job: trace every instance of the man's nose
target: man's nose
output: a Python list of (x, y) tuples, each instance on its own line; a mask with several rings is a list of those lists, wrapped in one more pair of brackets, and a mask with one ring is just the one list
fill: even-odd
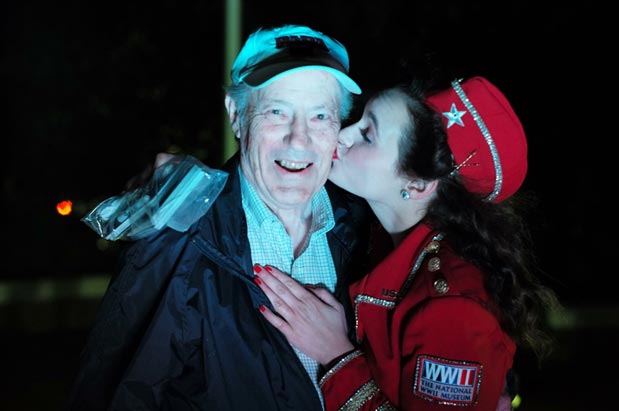
[(289, 137), (291, 144), (297, 144), (304, 145), (308, 143), (309, 137), (308, 127), (306, 123), (304, 118), (295, 117), (291, 124), (290, 132)]

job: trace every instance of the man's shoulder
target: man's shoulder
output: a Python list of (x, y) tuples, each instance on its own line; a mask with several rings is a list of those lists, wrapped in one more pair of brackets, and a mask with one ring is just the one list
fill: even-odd
[(154, 234), (144, 238), (123, 245), (121, 252), (121, 263), (131, 262), (135, 268), (145, 266), (147, 261), (151, 261), (156, 258), (161, 258), (171, 253), (178, 252), (178, 248), (183, 247), (189, 239), (191, 228), (188, 231), (182, 232), (177, 231), (168, 227), (165, 227)]

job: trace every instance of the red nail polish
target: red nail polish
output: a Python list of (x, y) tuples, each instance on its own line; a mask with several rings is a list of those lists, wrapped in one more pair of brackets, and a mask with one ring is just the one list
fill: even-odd
[(265, 312), (266, 311), (266, 307), (263, 305), (262, 304), (259, 308), (259, 309), (261, 312)]
[(261, 267), (257, 264), (256, 263), (253, 267), (254, 272), (256, 273), (260, 273), (262, 271)]
[(269, 271), (267, 272), (272, 273), (272, 267), (271, 267), (267, 265), (267, 266), (264, 267), (266, 271)]
[(256, 284), (260, 286), (262, 283), (263, 282), (259, 279), (261, 278), (255, 277), (254, 276), (253, 280)]

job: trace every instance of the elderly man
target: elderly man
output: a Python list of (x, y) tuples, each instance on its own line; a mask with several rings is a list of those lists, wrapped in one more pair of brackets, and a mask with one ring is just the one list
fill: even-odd
[(184, 233), (166, 229), (129, 245), (121, 258), (120, 270), (109, 285), (82, 356), (81, 366), (67, 406), (71, 410), (322, 410), (322, 403), (317, 383), (318, 364), (289, 344), (284, 336), (263, 319), (258, 307), (270, 304), (254, 281), (253, 264), (271, 264), (304, 283), (324, 283), (344, 302), (348, 301), (347, 283), (366, 270), (361, 269), (367, 236), (367, 207), (356, 198), (326, 183), (341, 123), (351, 109), (353, 95), (362, 91), (348, 75), (349, 62), (346, 48), (334, 39), (305, 26), (286, 26), (258, 30), (250, 35), (233, 65), (230, 84), (226, 89), (225, 104), (233, 131), (240, 143), (240, 151), (223, 167), (229, 174), (225, 187), (207, 213)]

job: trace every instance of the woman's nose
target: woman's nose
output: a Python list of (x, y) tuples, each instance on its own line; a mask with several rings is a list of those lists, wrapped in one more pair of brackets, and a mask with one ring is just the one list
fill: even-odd
[(352, 134), (349, 129), (348, 126), (347, 128), (341, 129), (338, 135), (338, 145), (348, 148), (352, 146), (354, 142), (354, 138), (352, 138)]

